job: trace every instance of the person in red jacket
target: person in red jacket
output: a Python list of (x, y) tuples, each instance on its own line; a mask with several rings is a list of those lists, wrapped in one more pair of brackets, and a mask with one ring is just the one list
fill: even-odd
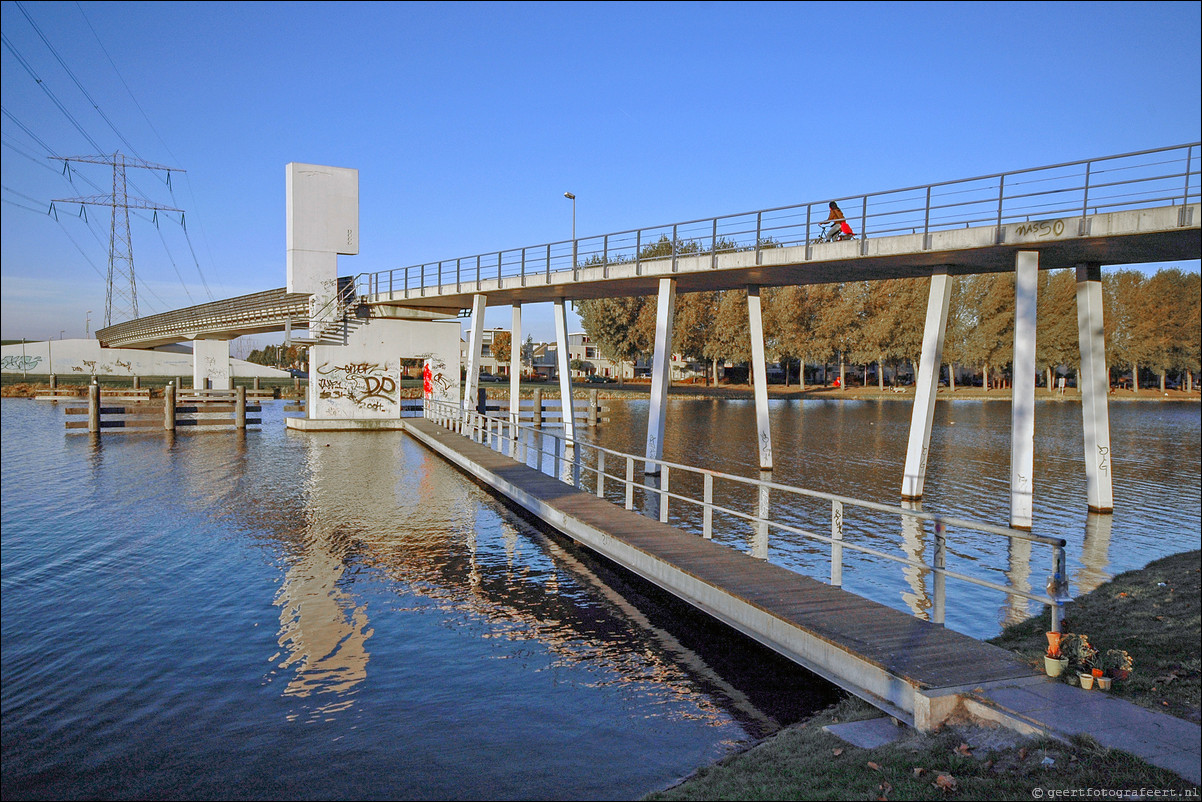
[(837, 238), (842, 239), (855, 236), (843, 213), (835, 201), (831, 201), (829, 205), (830, 211), (826, 223), (828, 224), (822, 236), (822, 241), (828, 242), (833, 241)]

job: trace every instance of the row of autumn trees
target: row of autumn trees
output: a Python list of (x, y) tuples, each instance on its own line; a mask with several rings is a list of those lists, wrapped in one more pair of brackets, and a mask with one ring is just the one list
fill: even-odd
[[(786, 367), (791, 364), (877, 366), (878, 381), (883, 387), (885, 367), (919, 366), (929, 289), (929, 278), (767, 288), (761, 291), (767, 358)], [(1130, 371), (1136, 383), (1141, 368), (1158, 375), (1163, 390), (1167, 375), (1182, 372), (1188, 384), (1201, 366), (1200, 275), (1167, 268), (1149, 276), (1134, 270), (1103, 271), (1106, 358), (1112, 374)], [(953, 285), (943, 363), (974, 372), (986, 388), (1005, 383), (1013, 356), (1015, 288), (1013, 272), (955, 277)], [(715, 380), (719, 363), (751, 363), (746, 291), (730, 290), (677, 295), (672, 350), (689, 361), (713, 363)], [(606, 357), (617, 362), (633, 362), (652, 353), (657, 301), (655, 296), (576, 301), (574, 306), (588, 335)], [(1051, 387), (1053, 371), (1062, 366), (1075, 370), (1080, 362), (1074, 270), (1053, 270), (1039, 273), (1036, 360)]]

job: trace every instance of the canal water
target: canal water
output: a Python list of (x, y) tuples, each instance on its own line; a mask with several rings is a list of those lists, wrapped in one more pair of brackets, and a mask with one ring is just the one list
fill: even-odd
[(266, 403), (261, 430), (244, 433), (65, 434), (63, 410), (49, 402), (2, 399), (2, 474), (2, 791), (8, 799), (635, 799), (837, 700), (834, 688), (527, 522), (401, 433), (297, 433), (284, 429), (282, 402)]
[[(1198, 403), (1114, 400), (1109, 404), (1114, 498), (1114, 514), (1090, 515), (1087, 504), (1081, 404), (1047, 399), (1036, 402), (1033, 484), (1033, 534), (1065, 539), (1071, 595), (1084, 595), (1117, 573), (1142, 567), (1155, 558), (1202, 547), (1202, 408)], [(754, 401), (669, 399), (664, 452), (665, 460), (890, 505), (899, 506), (912, 404), (903, 400), (773, 400), (769, 405), (774, 471), (760, 474)], [(1009, 400), (959, 400), (936, 404), (921, 511), (1007, 527), (1010, 519), (1010, 463), (1011, 409)], [(947, 569), (1018, 590), (1044, 595), (1053, 564), (1050, 547), (949, 527)], [(843, 587), (866, 597), (927, 619), (933, 603), (933, 579), (929, 573), (844, 548)], [(1035, 602), (950, 578), (947, 582), (946, 625), (966, 634), (985, 639), (1043, 609)], [(830, 547), (823, 542), (773, 530), (764, 538), (746, 520), (728, 519), (722, 526), (715, 515), (714, 539), (811, 576), (830, 579)], [(845, 503), (842, 510), (845, 540), (930, 565), (933, 558), (933, 524), (905, 526), (898, 515), (872, 515)], [(645, 453), (647, 400), (609, 404), (604, 413), (610, 423), (580, 434), (604, 447), (637, 455)], [(768, 500), (767, 515), (811, 533), (830, 536), (830, 502), (801, 504), (776, 493)], [(669, 500), (670, 522), (701, 533), (702, 508)], [(715, 485), (715, 501), (763, 517), (759, 501), (750, 491), (722, 496), (721, 486)], [(671, 492), (702, 499), (700, 482), (677, 473), (669, 478)], [(619, 483), (609, 479), (607, 493), (621, 504)], [(635, 504), (655, 513), (654, 504), (637, 497)], [(621, 466), (606, 471), (624, 477)]]
[[(542, 799), (636, 798), (819, 709), (838, 697), (834, 688), (515, 514), (401, 433), (297, 433), (283, 428), (283, 402), (264, 403), (262, 429), (245, 433), (66, 435), (60, 406), (6, 398), (1, 402), (2, 796), (6, 799), (281, 799), (379, 798)], [(1199, 404), (1116, 403), (1111, 406), (1116, 512), (1096, 517), (1085, 514), (1079, 404), (1047, 402), (1036, 411), (1035, 532), (1066, 537), (1074, 594), (1163, 555), (1200, 547)], [(771, 406), (777, 482), (896, 504), (910, 410), (905, 402), (779, 402)], [(1009, 405), (1001, 401), (939, 404), (923, 509), (1000, 523), (1008, 516)], [(757, 476), (752, 403), (679, 399), (670, 402), (667, 458)], [(930, 577), (850, 556), (844, 579), (850, 589), (921, 615), (929, 603)], [(982, 539), (954, 541), (948, 561), (1004, 583), (1041, 587), (1047, 560)], [(949, 587), (949, 625), (985, 637), (1029, 610), (995, 593)], [(641, 454), (646, 401), (608, 402), (604, 425), (582, 436)], [(818, 576), (828, 569), (824, 549), (772, 535), (765, 557)], [(924, 548), (928, 533), (849, 525), (849, 535), (903, 553)], [(739, 525), (723, 525), (715, 538), (745, 550), (750, 543)]]

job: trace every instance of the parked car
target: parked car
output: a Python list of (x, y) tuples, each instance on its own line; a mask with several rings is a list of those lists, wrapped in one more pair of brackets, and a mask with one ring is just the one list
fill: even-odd
[(299, 378), (308, 379), (308, 372), (300, 369), (293, 368), (288, 370), (290, 376), (294, 378)]
[(502, 382), (507, 381), (507, 377), (495, 375), (487, 372), (480, 372), (479, 377), (479, 381), (484, 382)]
[(591, 374), (585, 380), (586, 383), (614, 383), (616, 379), (598, 374)]

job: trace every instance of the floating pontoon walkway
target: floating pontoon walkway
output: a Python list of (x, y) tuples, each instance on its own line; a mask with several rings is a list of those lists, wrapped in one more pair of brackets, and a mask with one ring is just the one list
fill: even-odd
[(596, 497), (426, 419), (404, 419), (405, 431), (466, 473), (558, 531), (892, 715), (924, 731), (938, 726), (956, 711), (962, 693), (1003, 685), (1047, 682), (1046, 678), (1009, 652), (649, 518)]

